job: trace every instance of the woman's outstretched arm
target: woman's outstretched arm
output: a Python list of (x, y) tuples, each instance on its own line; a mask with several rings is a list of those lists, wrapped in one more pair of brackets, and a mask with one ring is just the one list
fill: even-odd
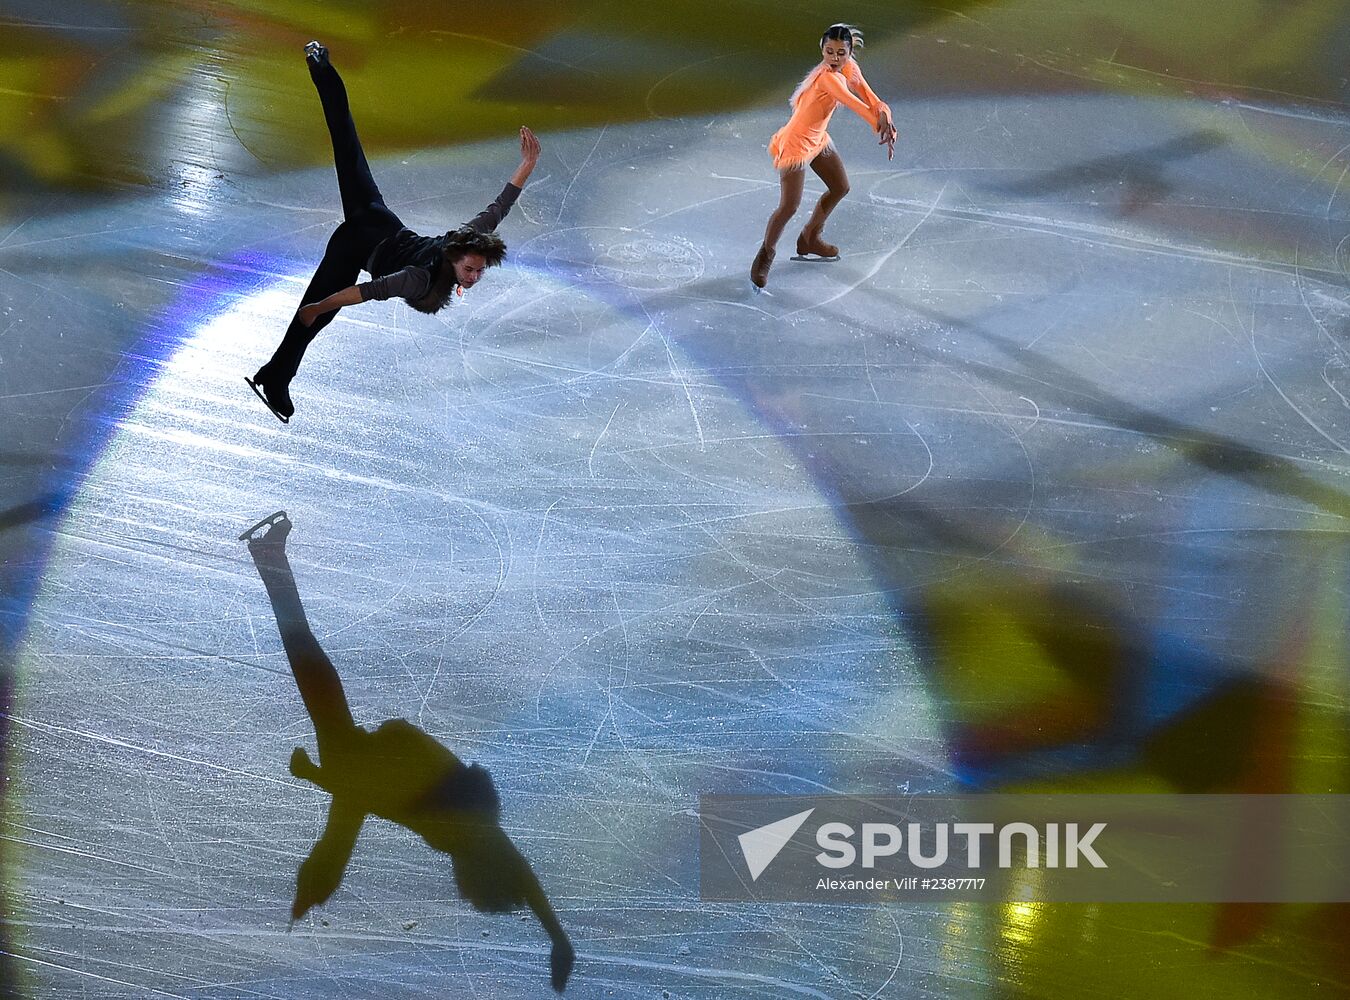
[(876, 106), (871, 106), (853, 93), (845, 82), (842, 74), (830, 72), (821, 73), (820, 84), (828, 95), (857, 114), (866, 121), (881, 138), (881, 145), (888, 145), (888, 158), (892, 157), (895, 138), (894, 126), (890, 122), (888, 106), (878, 101)]
[(868, 104), (850, 90), (842, 73), (826, 71), (822, 73), (818, 79), (819, 86), (832, 98), (855, 113), (876, 130), (879, 119), (879, 109)]
[(897, 134), (889, 104), (881, 100), (866, 81), (856, 63), (854, 63), (848, 85), (855, 90), (864, 102), (877, 113), (876, 132), (880, 138), (880, 145), (888, 145), (888, 159), (893, 157), (893, 149)]
[(856, 63), (851, 66), (852, 72), (849, 78), (849, 85), (869, 107), (879, 110), (887, 119), (891, 118), (890, 108), (872, 89), (865, 79), (859, 68)]

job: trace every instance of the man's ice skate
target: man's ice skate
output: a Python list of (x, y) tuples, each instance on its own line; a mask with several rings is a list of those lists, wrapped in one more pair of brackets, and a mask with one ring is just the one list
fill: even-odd
[(798, 238), (796, 246), (796, 253), (791, 259), (795, 261), (820, 262), (830, 262), (839, 260), (839, 247), (823, 242), (817, 233), (810, 234), (803, 232)]
[(292, 525), (285, 510), (279, 510), (260, 520), (248, 528), (238, 536), (239, 540), (248, 542), (250, 546), (267, 544), (278, 545), (284, 544)]
[(307, 62), (314, 67), (322, 67), (329, 65), (329, 51), (322, 43), (316, 40), (310, 40), (304, 47)]
[(245, 377), (246, 382), (258, 397), (283, 424), (288, 424), (295, 410), (286, 385), (267, 381), (263, 376), (263, 372), (258, 372), (252, 379)]

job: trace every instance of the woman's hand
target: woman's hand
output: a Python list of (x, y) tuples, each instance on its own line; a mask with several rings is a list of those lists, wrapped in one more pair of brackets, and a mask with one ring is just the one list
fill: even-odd
[(307, 327), (312, 326), (323, 311), (318, 303), (315, 303), (304, 306), (299, 310), (298, 317), (303, 326)]
[(898, 133), (888, 116), (882, 115), (878, 124), (879, 145), (887, 146), (888, 161), (893, 159), (894, 147)]

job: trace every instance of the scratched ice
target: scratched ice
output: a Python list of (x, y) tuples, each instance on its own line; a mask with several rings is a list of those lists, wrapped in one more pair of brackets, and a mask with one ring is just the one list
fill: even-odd
[[(1104, 98), (915, 102), (905, 108), (907, 156), (888, 167), (857, 128), (837, 129), (854, 185), (830, 229), (847, 256), (838, 265), (777, 263), (769, 297), (749, 297), (744, 274), (775, 192), (760, 146), (781, 111), (548, 137), (546, 162), (505, 227), (512, 262), (436, 319), (378, 303), (347, 311), (313, 346), (295, 387), (297, 418), (284, 428), (258, 406), (240, 379), (270, 351), (321, 243), (314, 207), (336, 202), (327, 170), (250, 184), (177, 282), (210, 294), (175, 291), (117, 377), (147, 379), (145, 393), (118, 419), (61, 524), (29, 620), (11, 729), (15, 767), (9, 832), (18, 857), (13, 945), (38, 996), (270, 997), (543, 996), (547, 945), (535, 919), (478, 914), (457, 897), (448, 861), (401, 827), (369, 820), (337, 895), (287, 931), (297, 868), (321, 829), (327, 797), (286, 770), (292, 747), (314, 743), (261, 581), (236, 533), (278, 507), (294, 520), (289, 551), (304, 608), (361, 724), (403, 716), (495, 776), (507, 831), (528, 857), (577, 947), (576, 996), (981, 996), (995, 911), (707, 905), (698, 901), (695, 804), (703, 792), (894, 791), (903, 781), (940, 789), (951, 779), (951, 721), (988, 695), (929, 670), (944, 641), (976, 641), (958, 629), (933, 636), (932, 618), (1034, 588), (1145, 645), (1164, 634), (1202, 653), (1217, 673), (1259, 670), (1284, 639), (1270, 619), (1314, 582), (1324, 547), (1341, 547), (1350, 376), (1345, 353), (1346, 191), (1310, 187), (1234, 140), (1236, 132), (1286, 124), (1259, 110), (1160, 104)], [(510, 165), (496, 147), (379, 165), (393, 206), (424, 232), (482, 201)], [(153, 203), (34, 224), (27, 274), (65, 265), (43, 241), (128, 220), (147, 231), (90, 241), (143, 264), (159, 251)], [(1303, 122), (1308, 146), (1332, 153), (1346, 139), (1344, 121)], [(454, 206), (398, 200), (443, 176), (455, 177)], [(53, 420), (98, 420), (63, 395)], [(52, 348), (88, 365), (77, 336)]]

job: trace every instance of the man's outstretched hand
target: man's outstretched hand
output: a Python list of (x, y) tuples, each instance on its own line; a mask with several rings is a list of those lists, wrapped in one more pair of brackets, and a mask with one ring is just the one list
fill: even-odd
[(522, 126), (520, 130), (522, 162), (532, 166), (536, 164), (540, 155), (541, 147), (538, 139), (528, 127)]
[(522, 125), (520, 129), (521, 162), (517, 169), (510, 179), (510, 183), (523, 188), (539, 159), (541, 148), (539, 141), (530, 128)]
[(564, 991), (575, 962), (575, 952), (568, 939), (564, 936), (554, 942), (550, 957), (550, 976), (552, 988), (559, 993)]

